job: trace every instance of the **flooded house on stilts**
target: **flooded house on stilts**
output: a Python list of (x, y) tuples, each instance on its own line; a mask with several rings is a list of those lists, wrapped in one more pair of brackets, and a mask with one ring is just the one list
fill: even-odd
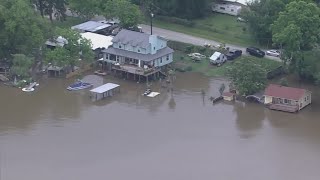
[(148, 78), (154, 78), (159, 77), (163, 73), (167, 66), (169, 64), (173, 62), (173, 50), (167, 46), (167, 40), (164, 38), (156, 35), (152, 35), (123, 29), (112, 39), (112, 46), (107, 49), (103, 50), (103, 59), (106, 66), (108, 70), (126, 77), (127, 79), (131, 77), (135, 80), (139, 80), (139, 82), (142, 77), (148, 81)]

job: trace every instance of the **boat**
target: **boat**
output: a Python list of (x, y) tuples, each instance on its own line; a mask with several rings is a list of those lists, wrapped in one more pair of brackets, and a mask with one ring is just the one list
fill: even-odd
[(32, 92), (36, 89), (33, 88), (39, 85), (39, 84), (35, 82), (31, 83), (26, 87), (21, 89), (23, 90), (21, 91), (28, 92)]
[(94, 74), (102, 76), (106, 76), (108, 74), (106, 72), (99, 70), (98, 70), (94, 72)]
[(91, 83), (86, 83), (79, 80), (73, 84), (71, 84), (68, 88), (67, 86), (67, 90), (73, 91), (85, 89), (89, 88), (93, 86)]
[(146, 96), (150, 94), (152, 92), (150, 88), (146, 89), (144, 93), (142, 95)]

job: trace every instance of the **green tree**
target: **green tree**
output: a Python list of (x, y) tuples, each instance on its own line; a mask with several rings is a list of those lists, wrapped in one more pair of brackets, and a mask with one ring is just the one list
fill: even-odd
[(13, 65), (11, 69), (11, 73), (14, 75), (16, 75), (22, 78), (28, 77), (29, 76), (29, 72), (31, 67), (33, 63), (33, 58), (28, 57), (23, 54), (14, 54), (13, 57)]
[(4, 0), (0, 2), (0, 35), (1, 39), (0, 48), (0, 58), (5, 57), (9, 58), (13, 54), (25, 54), (27, 55), (31, 53), (36, 49), (39, 49), (43, 44), (50, 31), (49, 27), (46, 21), (39, 16), (32, 8), (28, 1), (22, 0)]
[(292, 64), (295, 68), (300, 76), (301, 77), (303, 76), (304, 72), (305, 59), (303, 51), (310, 50), (319, 42), (320, 38), (320, 9), (316, 4), (303, 1), (293, 1), (287, 5), (284, 11), (280, 13), (278, 18), (272, 25), (273, 40), (274, 42), (283, 46), (285, 54), (286, 59), (292, 59)]
[(241, 14), (248, 22), (249, 27), (257, 41), (261, 43), (271, 43), (272, 41), (272, 37), (271, 24), (278, 18), (279, 12), (283, 11), (285, 8), (286, 4), (287, 4), (293, 0), (261, 0), (259, 1), (252, 1), (254, 2), (248, 4), (248, 8), (242, 10)]
[(79, 15), (83, 18), (88, 19), (92, 18), (94, 15), (98, 14), (102, 14), (103, 11), (102, 8), (104, 5), (108, 0), (69, 0), (69, 7), (71, 10)]
[(46, 54), (45, 62), (48, 64), (50, 63), (54, 66), (63, 67), (68, 66), (70, 62), (72, 57), (70, 55), (69, 51), (66, 49), (62, 47), (58, 46), (53, 50), (49, 50)]
[(118, 18), (122, 27), (127, 28), (135, 26), (141, 21), (142, 17), (139, 7), (136, 5), (127, 0), (119, 0), (115, 1), (107, 1), (109, 2), (105, 3), (105, 7), (103, 11), (106, 18)]
[(66, 10), (67, 0), (33, 0), (33, 2), (36, 6), (38, 10), (39, 10), (42, 17), (44, 17), (44, 15), (48, 15), (50, 20), (53, 21), (53, 16), (60, 20), (65, 20), (66, 16)]
[(264, 68), (254, 62), (255, 61), (249, 58), (247, 58), (237, 61), (235, 61), (233, 65), (228, 70), (228, 74), (231, 79), (232, 83), (235, 87), (240, 93), (242, 95), (248, 95), (259, 91), (265, 88), (267, 80), (266, 76), (266, 72)]
[(64, 38), (65, 38), (67, 43), (62, 47), (57, 47), (53, 50), (46, 53), (46, 61), (47, 63), (51, 63), (57, 66), (66, 66), (68, 65), (72, 67), (72, 68), (77, 65), (82, 65), (88, 63), (92, 63), (94, 59), (94, 54), (91, 47), (92, 47), (91, 41), (88, 40), (84, 38), (77, 32), (73, 30), (69, 29), (59, 29), (58, 28), (57, 33), (58, 34)]

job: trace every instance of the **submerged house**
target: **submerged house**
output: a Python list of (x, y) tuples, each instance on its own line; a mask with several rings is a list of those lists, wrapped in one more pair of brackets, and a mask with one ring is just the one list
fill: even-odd
[(112, 39), (113, 44), (109, 48), (102, 51), (104, 54), (104, 62), (108, 64), (109, 70), (119, 71), (126, 74), (127, 76), (132, 75), (136, 78), (137, 75), (140, 80), (140, 75), (147, 78), (152, 75), (157, 76), (164, 69), (168, 66), (167, 65), (173, 62), (173, 50), (167, 46), (167, 40), (164, 38), (156, 35), (152, 35), (123, 29)]
[(296, 112), (302, 109), (308, 105), (311, 104), (311, 92), (307, 90), (298, 88), (288, 87), (279, 85), (271, 84), (266, 88), (266, 89), (264, 93), (264, 104), (268, 104), (270, 109), (283, 111), (290, 112)]

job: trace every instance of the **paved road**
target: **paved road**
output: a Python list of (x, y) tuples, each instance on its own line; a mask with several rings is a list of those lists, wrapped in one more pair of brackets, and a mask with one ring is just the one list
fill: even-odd
[[(200, 46), (202, 46), (207, 43), (208, 44), (212, 44), (210, 45), (216, 46), (220, 44), (219, 42), (202, 38), (189, 35), (177, 32), (164, 29), (156, 27), (153, 27), (153, 34), (156, 34), (164, 37), (170, 40), (182, 42)], [(239, 49), (243, 51), (244, 52), (246, 51), (246, 47), (239, 46), (230, 44), (226, 44), (226, 46), (231, 48), (232, 49)], [(149, 25), (145, 25), (144, 24), (140, 25), (141, 26), (143, 30), (143, 32), (150, 33), (151, 31), (151, 29)], [(281, 60), (280, 59), (275, 57), (265, 56), (266, 58), (281, 62)], [(243, 54), (246, 55), (246, 53)]]

